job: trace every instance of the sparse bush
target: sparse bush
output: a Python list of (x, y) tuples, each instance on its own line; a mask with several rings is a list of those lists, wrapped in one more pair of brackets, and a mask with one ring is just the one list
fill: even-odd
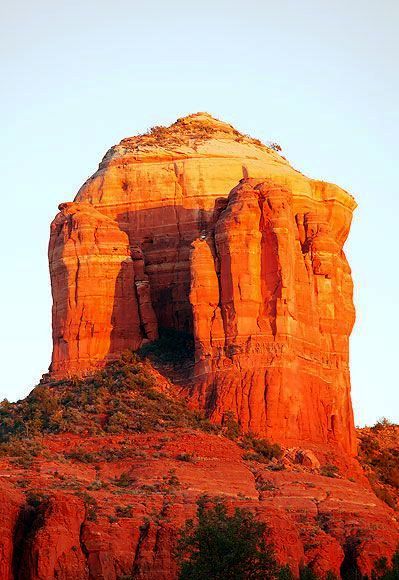
[(384, 557), (379, 558), (375, 563), (374, 568), (372, 572), (372, 580), (399, 580), (399, 548), (392, 557), (390, 565), (388, 562), (388, 558)]
[(336, 478), (339, 474), (339, 469), (336, 465), (330, 464), (325, 464), (327, 465), (323, 465), (320, 469), (320, 474), (323, 476), (331, 478)]
[(276, 488), (273, 482), (269, 480), (267, 480), (263, 478), (259, 478), (256, 482), (256, 489), (259, 491), (274, 491)]
[(185, 453), (181, 453), (177, 455), (176, 454), (176, 459), (180, 461), (187, 462), (194, 462), (195, 459), (193, 454)]
[(317, 576), (313, 570), (308, 566), (301, 566), (300, 569), (300, 574), (299, 576), (300, 580), (318, 580)]
[(39, 491), (33, 491), (33, 490), (27, 492), (26, 497), (27, 504), (35, 508), (37, 508), (43, 504), (48, 502), (49, 499), (49, 495), (43, 492)]
[(82, 499), (86, 507), (86, 517), (88, 521), (96, 522), (98, 519), (98, 503), (95, 498), (85, 491), (80, 491), (75, 494)]
[(117, 517), (122, 518), (129, 518), (133, 517), (132, 505), (129, 504), (125, 506), (116, 506), (115, 509), (115, 513)]
[(378, 419), (374, 426), (373, 425), (372, 430), (377, 431), (379, 431), (387, 427), (393, 426), (392, 425), (392, 423), (388, 418), (384, 417), (380, 417), (382, 418)]
[(180, 487), (180, 482), (176, 474), (174, 469), (171, 469), (166, 476), (163, 476), (163, 480), (164, 488), (169, 489), (171, 489)]
[(231, 411), (229, 411), (224, 413), (222, 422), (223, 432), (225, 436), (232, 440), (236, 440), (240, 434), (241, 430), (239, 425), (234, 415)]
[(280, 459), (283, 453), (281, 447), (276, 443), (270, 443), (267, 439), (258, 438), (253, 435), (249, 434), (244, 437), (241, 445), (246, 449), (252, 449), (254, 453), (249, 452), (244, 455), (244, 458), (260, 462), (269, 461), (273, 459)]
[(362, 580), (362, 575), (358, 565), (358, 561), (360, 546), (362, 541), (363, 533), (360, 529), (355, 534), (347, 536), (343, 546), (344, 554), (344, 558), (340, 571), (342, 580)]
[(281, 152), (282, 151), (282, 147), (276, 142), (269, 142), (268, 145), (269, 148), (277, 152)]
[(396, 507), (396, 501), (390, 492), (385, 488), (381, 486), (375, 485), (372, 484), (373, 491), (380, 500), (384, 501), (387, 505), (393, 509), (397, 508)]
[(102, 489), (106, 489), (108, 488), (108, 484), (104, 482), (99, 479), (95, 479), (95, 480), (91, 482), (87, 488), (88, 490), (93, 491), (97, 491)]
[(320, 511), (317, 515), (316, 519), (317, 523), (322, 530), (327, 534), (331, 533), (332, 524), (333, 520), (333, 517), (331, 513), (321, 512), (320, 514)]
[[(381, 448), (376, 438), (368, 434), (363, 434), (360, 439), (359, 454), (359, 458), (361, 462), (369, 467), (372, 472), (382, 485), (388, 485), (399, 490), (399, 449), (395, 448)], [(372, 428), (377, 434), (388, 425), (392, 425), (387, 420), (382, 419)]]
[(266, 524), (259, 522), (249, 510), (238, 508), (230, 515), (225, 504), (221, 501), (203, 498), (198, 502), (197, 517), (197, 523), (189, 520), (182, 531), (176, 552), (180, 568), (179, 580), (224, 580), (228, 579), (241, 580), (249, 578), (263, 580), (292, 577), (287, 567), (281, 568), (276, 561), (273, 551), (266, 543), (264, 537), (267, 532)]
[(127, 488), (131, 487), (135, 484), (137, 480), (136, 479), (131, 477), (127, 472), (123, 472), (119, 477), (114, 479), (113, 481), (114, 485), (115, 485), (122, 488)]
[(96, 454), (84, 450), (84, 449), (80, 447), (78, 448), (65, 454), (66, 459), (73, 459), (83, 463), (92, 463), (98, 461), (98, 458)]

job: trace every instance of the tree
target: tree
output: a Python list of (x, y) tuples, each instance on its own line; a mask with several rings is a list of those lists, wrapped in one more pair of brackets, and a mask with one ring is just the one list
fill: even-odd
[(280, 578), (288, 579), (293, 577), (288, 567), (280, 567), (276, 561), (272, 548), (266, 544), (264, 537), (267, 531), (266, 524), (257, 520), (252, 512), (246, 509), (236, 508), (233, 514), (229, 515), (225, 503), (219, 499), (211, 501), (207, 498), (203, 498), (198, 501), (197, 518), (197, 525), (190, 519), (182, 530), (177, 550), (177, 555), (180, 566), (179, 580), (247, 580), (264, 580)]

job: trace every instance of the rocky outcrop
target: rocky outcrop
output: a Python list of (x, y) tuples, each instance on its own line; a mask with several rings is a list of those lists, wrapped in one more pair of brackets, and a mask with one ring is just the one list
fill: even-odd
[(217, 200), (228, 195), (243, 177), (269, 178), (289, 188), (297, 198), (305, 200), (322, 199), (330, 206), (330, 219), (338, 221), (346, 231), (350, 223), (352, 210), (356, 205), (352, 197), (339, 187), (307, 178), (295, 169), (280, 155), (257, 140), (241, 134), (233, 126), (215, 119), (207, 113), (198, 113), (180, 119), (169, 127), (155, 127), (146, 134), (124, 139), (108, 151), (95, 174), (83, 185), (75, 198), (76, 202), (86, 201), (117, 222), (122, 230), (126, 232), (132, 245), (139, 244), (145, 256), (145, 268), (150, 280), (152, 300), (160, 326), (192, 331), (192, 314), (189, 301), (190, 282), (189, 259), (191, 242), (201, 235), (211, 221)]
[(196, 368), (194, 392), (201, 407), (206, 409), (214, 420), (220, 422), (227, 412), (232, 412), (245, 431), (252, 431), (289, 444), (301, 442), (333, 442), (348, 452), (356, 452), (356, 443), (350, 394), (349, 359), (348, 342), (354, 319), (351, 272), (341, 247), (348, 233), (348, 223), (337, 219), (342, 200), (296, 199), (291, 190), (268, 180), (244, 179), (230, 194), (226, 203), (215, 211), (214, 222), (207, 233), (193, 243), (191, 295), (196, 346)]
[[(211, 498), (223, 496), (229, 509), (247, 508), (268, 525), (266, 541), (272, 545), (280, 563), (288, 564), (297, 578), (301, 566), (308, 565), (321, 579), (330, 571), (339, 576), (344, 565), (369, 577), (378, 557), (391, 558), (399, 540), (399, 528), (395, 512), (378, 500), (364, 480), (342, 464), (341, 473), (333, 477), (322, 476), (319, 470), (291, 462), (289, 449), (278, 463), (262, 463), (246, 458), (245, 450), (234, 442), (221, 436), (184, 429), (112, 437), (64, 434), (41, 438), (43, 448), (28, 471), (3, 455), (0, 459), (0, 474), (3, 484), (0, 514), (0, 569), (5, 580), (114, 580), (128, 576), (148, 580), (175, 580), (178, 568), (174, 551), (179, 534), (187, 520), (195, 517), (197, 499), (205, 494)], [(323, 465), (326, 459), (315, 446), (313, 451)], [(346, 479), (350, 472), (357, 481)]]
[(16, 489), (9, 490), (5, 489), (4, 480), (1, 480), (2, 489), (0, 493), (0, 578), (7, 580), (14, 580), (15, 539), (15, 531), (19, 518), (21, 504), (23, 501), (22, 494)]
[[(22, 506), (20, 524), (17, 528), (18, 548), (17, 557), (14, 561), (14, 568), (15, 580), (45, 580), (52, 579), (67, 580), (74, 578), (81, 580), (89, 580), (89, 574), (85, 556), (82, 550), (80, 539), (81, 527), (85, 519), (85, 509), (83, 501), (73, 496), (58, 493), (46, 498), (36, 506), (28, 505)], [(21, 521), (25, 524), (21, 527)]]
[(147, 134), (124, 140), (107, 153), (96, 173), (81, 187), (74, 204), (65, 204), (53, 223), (50, 245), (50, 266), (54, 301), (53, 314), (54, 351), (51, 371), (60, 375), (94, 368), (128, 347), (136, 350), (145, 340), (157, 337), (157, 325), (195, 333), (197, 348), (193, 399), (217, 421), (231, 411), (245, 430), (252, 430), (294, 444), (298, 441), (335, 442), (351, 453), (355, 448), (348, 365), (348, 339), (354, 320), (351, 273), (342, 249), (349, 231), (355, 201), (348, 193), (336, 186), (306, 178), (274, 151), (204, 112), (181, 119), (169, 127), (156, 127)]
[(96, 366), (129, 348), (137, 349), (145, 338), (153, 339), (157, 337), (157, 324), (151, 304), (148, 278), (143, 272), (143, 258), (140, 250), (131, 251), (127, 235), (119, 229), (118, 224), (86, 203), (66, 203), (60, 205), (60, 212), (52, 222), (49, 250), (49, 258), (53, 300), (53, 356), (50, 370), (55, 376), (77, 373)]

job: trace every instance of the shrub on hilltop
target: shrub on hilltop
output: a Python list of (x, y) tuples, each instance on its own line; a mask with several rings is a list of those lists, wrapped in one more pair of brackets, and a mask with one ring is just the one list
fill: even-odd
[(386, 419), (381, 419), (372, 428), (365, 428), (360, 430), (359, 459), (365, 469), (369, 479), (377, 496), (393, 508), (396, 506), (399, 495), (399, 426), (393, 424)]

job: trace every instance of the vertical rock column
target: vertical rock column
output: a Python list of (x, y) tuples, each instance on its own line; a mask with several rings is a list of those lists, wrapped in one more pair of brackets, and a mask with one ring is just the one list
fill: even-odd
[[(135, 272), (127, 235), (119, 229), (118, 224), (86, 203), (66, 203), (60, 205), (60, 212), (52, 222), (49, 249), (49, 257), (53, 302), (52, 320), (53, 332), (53, 355), (50, 369), (54, 377), (83, 372), (102, 364), (127, 348), (138, 349), (145, 335), (140, 317), (135, 281)], [(151, 329), (152, 337), (156, 334), (153, 325)]]
[[(354, 319), (350, 270), (342, 249), (343, 237), (336, 236), (328, 220), (328, 206), (321, 200), (307, 200), (302, 207), (294, 208), (292, 192), (270, 181), (245, 179), (230, 193), (226, 209), (222, 211), (205, 238), (194, 243), (192, 253), (192, 281), (190, 298), (193, 307), (196, 357), (194, 397), (214, 421), (222, 421), (225, 412), (232, 412), (245, 431), (251, 431), (285, 443), (327, 443), (332, 440), (346, 451), (354, 452), (356, 445), (350, 394), (348, 342)], [(222, 331), (218, 325), (215, 332), (204, 320), (222, 320)]]

